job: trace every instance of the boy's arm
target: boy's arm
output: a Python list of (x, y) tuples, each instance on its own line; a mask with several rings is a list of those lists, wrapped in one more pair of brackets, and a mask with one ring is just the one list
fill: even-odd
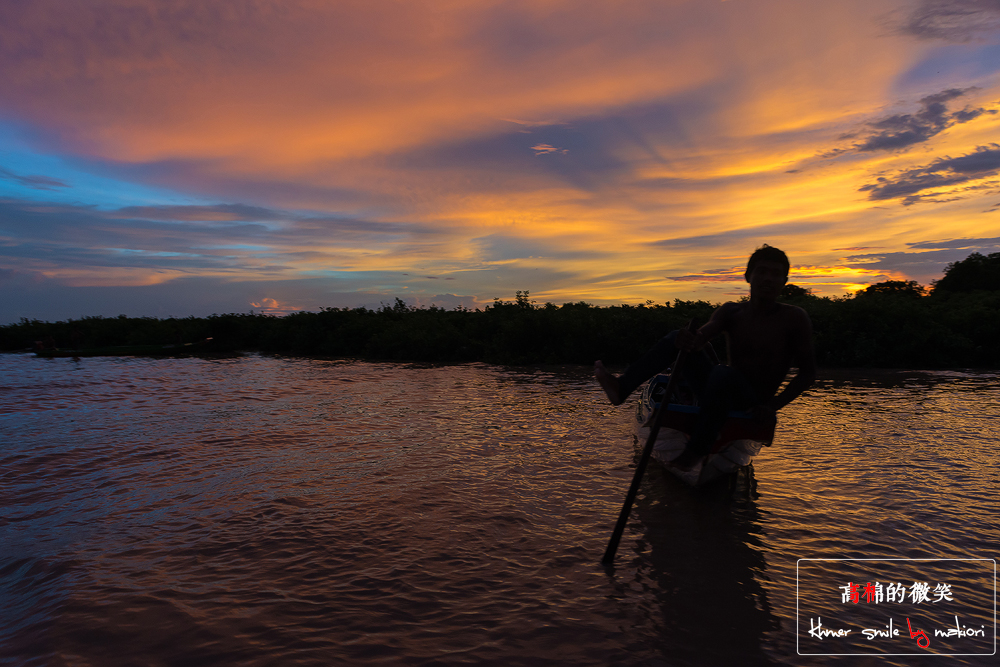
[(677, 346), (686, 351), (702, 348), (707, 342), (726, 330), (733, 307), (739, 307), (734, 303), (726, 303), (715, 310), (707, 323), (701, 327), (693, 334), (683, 328), (678, 331)]
[(770, 401), (766, 406), (776, 412), (794, 400), (813, 384), (816, 378), (816, 366), (812, 335), (811, 322), (806, 312), (800, 308), (796, 308), (796, 314), (789, 342), (795, 347), (792, 357), (797, 367), (797, 373), (788, 383), (783, 390)]

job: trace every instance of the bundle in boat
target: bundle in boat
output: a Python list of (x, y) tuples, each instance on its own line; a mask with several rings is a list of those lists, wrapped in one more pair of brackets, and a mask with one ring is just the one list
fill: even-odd
[[(762, 448), (771, 444), (774, 436), (775, 424), (754, 419), (750, 412), (730, 412), (708, 456), (700, 461), (692, 469), (685, 471), (668, 464), (683, 453), (697, 420), (699, 408), (693, 405), (670, 403), (661, 418), (661, 426), (651, 456), (673, 474), (692, 486), (698, 486), (749, 465)], [(659, 405), (653, 398), (667, 399), (656, 394), (669, 376), (661, 375), (655, 378), (644, 391), (637, 415), (636, 434), (637, 442), (644, 442), (648, 439), (649, 427), (646, 422)]]

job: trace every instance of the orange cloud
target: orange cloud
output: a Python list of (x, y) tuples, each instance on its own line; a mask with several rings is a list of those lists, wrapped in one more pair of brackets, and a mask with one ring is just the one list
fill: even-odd
[(258, 310), (262, 314), (281, 316), (296, 312), (303, 310), (303, 308), (280, 302), (273, 298), (265, 297), (257, 301), (251, 301), (249, 305)]

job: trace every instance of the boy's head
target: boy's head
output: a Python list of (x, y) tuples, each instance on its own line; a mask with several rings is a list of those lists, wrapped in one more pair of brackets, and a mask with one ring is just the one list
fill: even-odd
[(745, 274), (744, 273), (746, 282), (750, 283), (750, 277), (757, 263), (761, 261), (772, 262), (783, 267), (786, 281), (790, 267), (790, 263), (785, 253), (781, 250), (764, 243), (761, 247), (757, 248), (749, 258)]

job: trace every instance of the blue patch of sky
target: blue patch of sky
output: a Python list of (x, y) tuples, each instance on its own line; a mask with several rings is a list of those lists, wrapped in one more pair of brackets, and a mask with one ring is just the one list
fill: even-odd
[[(17, 124), (0, 119), (0, 197), (56, 204), (86, 205), (106, 210), (138, 205), (205, 205), (217, 202), (193, 198), (177, 191), (96, 175), (75, 162), (72, 157), (36, 150), (26, 136), (27, 132)], [(66, 186), (52, 185), (40, 188), (33, 177), (42, 177), (43, 181), (54, 180)]]
[[(410, 290), (412, 285), (417, 292), (424, 286), (432, 282), (438, 284), (439, 280), (432, 281), (427, 279), (427, 274), (417, 270), (408, 272), (360, 270), (356, 271), (329, 269), (327, 270), (316, 270), (298, 271), (296, 274), (299, 279), (316, 281), (320, 284), (339, 290), (360, 291), (375, 293), (390, 293), (401, 290)], [(440, 283), (447, 286), (453, 283)]]
[[(926, 57), (901, 74), (894, 83), (897, 94), (921, 94), (929, 92), (928, 87), (944, 88), (955, 87), (963, 87), (994, 76), (1000, 71), (1000, 44), (950, 44), (930, 50)], [(952, 103), (958, 108), (959, 101)]]
[(104, 250), (119, 254), (136, 255), (142, 255), (146, 257), (202, 257), (203, 255), (196, 253), (188, 253), (168, 251), (149, 251), (141, 249), (121, 248), (105, 248)]
[[(369, 271), (361, 270), (357, 271), (329, 269), (319, 269), (317, 270), (306, 270), (298, 272), (300, 276), (306, 277), (325, 278), (337, 278), (354, 280), (359, 278), (384, 280), (388, 276), (402, 276), (406, 275), (405, 273), (390, 271)], [(411, 277), (419, 275), (418, 270), (410, 272)]]
[(253, 252), (273, 252), (274, 249), (268, 246), (243, 244), (226, 244), (222, 245), (212, 245), (213, 248), (221, 250), (243, 250)]

